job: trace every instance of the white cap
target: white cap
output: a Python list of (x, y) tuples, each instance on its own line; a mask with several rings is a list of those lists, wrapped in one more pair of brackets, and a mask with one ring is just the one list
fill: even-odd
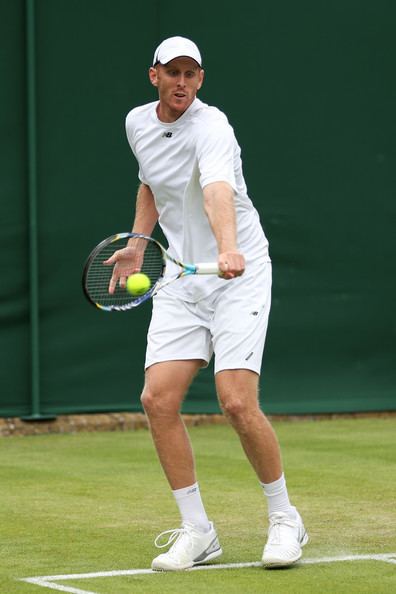
[(154, 54), (153, 65), (158, 63), (165, 64), (178, 57), (189, 57), (196, 61), (201, 68), (202, 64), (202, 59), (198, 48), (195, 43), (188, 39), (180, 36), (176, 36), (164, 40), (157, 48)]

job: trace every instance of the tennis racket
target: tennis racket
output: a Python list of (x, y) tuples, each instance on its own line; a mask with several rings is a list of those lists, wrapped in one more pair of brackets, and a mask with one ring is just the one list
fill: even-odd
[[(210, 263), (184, 264), (168, 254), (166, 250), (157, 240), (141, 234), (127, 233), (119, 233), (106, 238), (94, 248), (88, 258), (83, 271), (82, 283), (84, 292), (89, 302), (98, 308), (105, 311), (125, 311), (136, 307), (152, 297), (161, 289), (179, 278), (190, 275), (203, 274), (219, 274), (218, 263)], [(126, 288), (126, 281), (129, 276), (138, 272), (143, 273), (150, 279), (150, 286), (144, 294), (135, 296), (129, 293)], [(165, 277), (166, 266), (169, 261), (177, 266), (176, 273)]]

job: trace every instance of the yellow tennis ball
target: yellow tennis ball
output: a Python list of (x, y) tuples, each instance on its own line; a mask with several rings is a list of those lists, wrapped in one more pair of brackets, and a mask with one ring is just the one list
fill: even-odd
[(128, 277), (126, 285), (127, 290), (131, 295), (136, 296), (140, 296), (144, 294), (149, 290), (151, 286), (151, 282), (149, 278), (146, 274), (142, 273), (136, 273)]

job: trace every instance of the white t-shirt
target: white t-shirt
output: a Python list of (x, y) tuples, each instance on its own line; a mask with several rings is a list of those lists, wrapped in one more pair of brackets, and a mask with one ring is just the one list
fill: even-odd
[[(268, 244), (259, 220), (259, 216), (247, 194), (247, 188), (243, 177), (240, 150), (233, 131), (225, 115), (216, 108), (207, 105), (196, 98), (190, 106), (174, 123), (164, 123), (158, 119), (156, 109), (158, 102), (152, 102), (136, 108), (129, 112), (126, 119), (126, 131), (128, 140), (139, 166), (139, 179), (151, 188), (159, 216), (159, 223), (169, 244), (169, 253), (183, 262), (188, 263), (217, 261), (218, 250), (215, 238), (204, 210), (203, 189), (209, 183), (223, 181), (229, 183), (235, 194), (238, 248), (245, 257), (247, 264), (257, 261), (269, 261)], [(215, 276), (200, 276), (181, 279), (166, 289), (188, 301), (197, 302), (227, 282)]]

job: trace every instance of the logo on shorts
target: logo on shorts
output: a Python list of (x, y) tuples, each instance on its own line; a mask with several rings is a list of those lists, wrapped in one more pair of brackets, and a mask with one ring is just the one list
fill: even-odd
[(253, 356), (254, 352), (252, 350), (252, 353), (251, 351), (245, 359), (245, 361), (247, 361)]
[(254, 311), (250, 313), (252, 314), (250, 315), (254, 316), (258, 316), (259, 312), (258, 311)]

